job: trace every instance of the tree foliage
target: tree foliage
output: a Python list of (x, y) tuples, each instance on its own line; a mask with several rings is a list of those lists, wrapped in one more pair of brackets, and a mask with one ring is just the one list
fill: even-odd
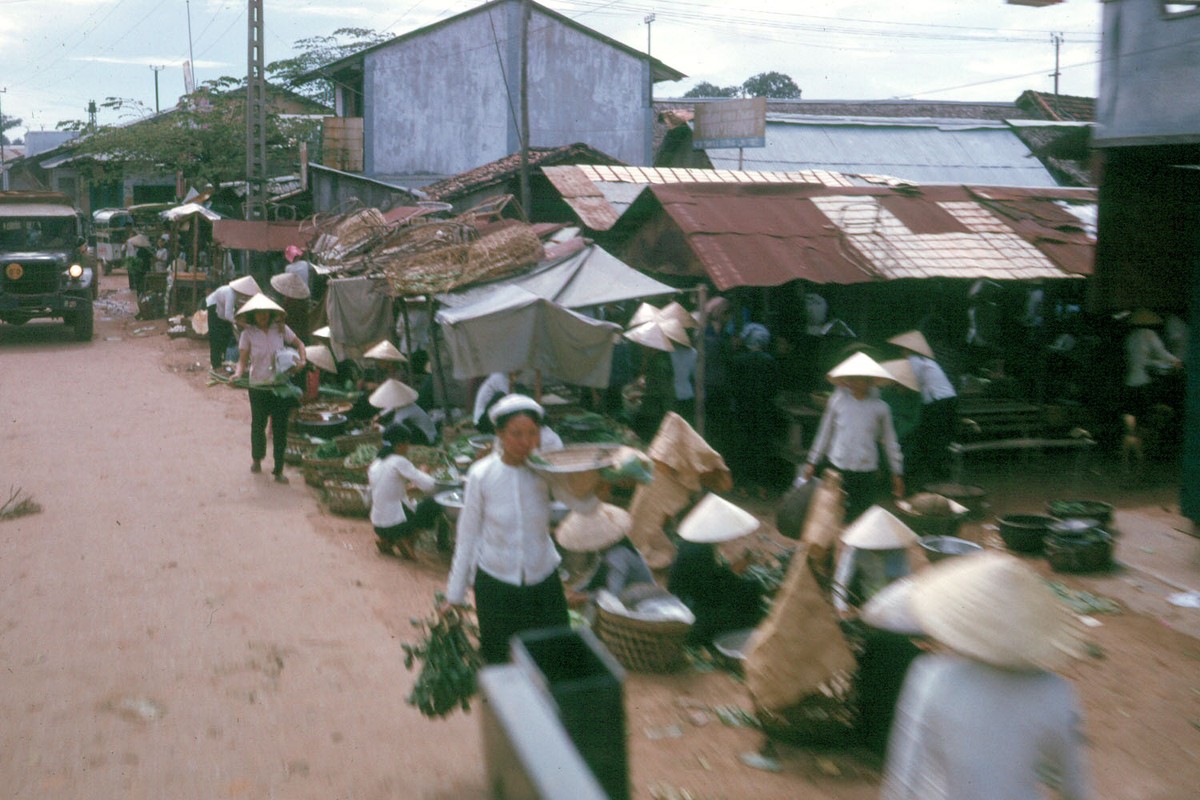
[(706, 81), (699, 83), (694, 87), (683, 95), (684, 98), (734, 98), (740, 95), (742, 90), (740, 86), (735, 86), (721, 87)]
[(295, 83), (301, 76), (319, 67), (333, 62), (390, 39), (389, 35), (365, 28), (348, 27), (335, 30), (332, 35), (310, 37), (298, 40), (292, 47), (298, 53), (289, 58), (272, 62), (265, 67), (270, 79), (320, 103), (332, 107), (334, 103), (333, 85), (328, 81), (320, 80), (299, 84)]
[(779, 99), (800, 99), (801, 91), (790, 76), (779, 72), (772, 71), (757, 74), (747, 79), (741, 86), (745, 95), (749, 97), (763, 97)]
[(17, 118), (6, 115), (0, 115), (0, 137), (5, 145), (14, 143), (12, 139), (3, 133), (4, 132), (21, 125), (23, 121), (21, 118)]
[[(91, 127), (78, 121), (59, 124), (61, 128), (85, 132), (77, 141), (78, 153), (95, 157), (80, 160), (80, 168), (92, 177), (117, 165), (128, 172), (181, 174), (193, 186), (218, 185), (223, 182), (246, 180), (245, 90), (243, 81), (225, 77), (204, 83), (176, 108), (156, 115), (144, 116), (132, 123)], [(312, 137), (317, 122), (300, 119), (291, 119), (268, 113), (266, 117), (267, 159), (273, 173), (289, 171), (297, 157), (297, 143)], [(142, 110), (137, 103), (120, 98), (107, 98), (102, 107), (118, 111), (123, 116), (138, 115)]]

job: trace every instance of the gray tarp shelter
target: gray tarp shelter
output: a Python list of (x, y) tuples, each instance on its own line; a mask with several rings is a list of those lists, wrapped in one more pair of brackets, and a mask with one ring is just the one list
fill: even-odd
[(477, 301), (439, 311), (436, 317), (449, 348), (456, 379), (464, 380), (496, 372), (511, 372), (531, 368), (566, 383), (599, 388), (608, 385), (614, 340), (621, 329), (617, 324), (590, 319), (518, 286), (493, 287)]
[(456, 308), (477, 302), (495, 292), (498, 286), (515, 286), (566, 308), (577, 309), (636, 299), (672, 294), (677, 290), (634, 269), (600, 247), (580, 240), (577, 245), (566, 245), (564, 254), (553, 260), (545, 262), (529, 272), (500, 281), (468, 287), (460, 291), (438, 295), (437, 299), (443, 307)]

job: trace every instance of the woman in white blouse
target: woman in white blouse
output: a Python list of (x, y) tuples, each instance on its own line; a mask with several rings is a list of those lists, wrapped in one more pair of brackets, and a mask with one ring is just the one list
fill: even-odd
[[(507, 662), (509, 639), (523, 630), (568, 625), (568, 610), (558, 568), (561, 559), (550, 536), (550, 488), (545, 479), (527, 466), (526, 459), (540, 444), (543, 408), (529, 397), (513, 394), (495, 403), (488, 412), (496, 431), (497, 447), (492, 453), (474, 464), (468, 472), (464, 505), (457, 522), (456, 543), (446, 595), (446, 606), (463, 605), (468, 586), (473, 582), (482, 653), (487, 664)], [(594, 496), (582, 501), (565, 492), (558, 498), (575, 510), (589, 512), (597, 504)]]

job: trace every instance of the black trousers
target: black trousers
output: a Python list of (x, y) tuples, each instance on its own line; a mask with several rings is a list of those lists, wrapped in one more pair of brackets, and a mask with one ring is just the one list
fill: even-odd
[(380, 539), (389, 544), (394, 544), (404, 538), (413, 535), (418, 531), (430, 529), (436, 524), (438, 517), (441, 513), (441, 506), (430, 496), (419, 501), (415, 509), (409, 514), (404, 522), (386, 527), (374, 527), (375, 532)]
[(881, 471), (859, 472), (840, 470), (843, 481), (843, 488), (846, 493), (846, 507), (845, 520), (846, 524), (852, 522), (866, 510), (877, 502), (880, 492)]
[(923, 405), (917, 429), (913, 432), (911, 453), (906, 453), (905, 473), (910, 476), (915, 488), (924, 482), (947, 479), (950, 474), (950, 456), (948, 448), (953, 439), (957, 422), (957, 397), (950, 397)]
[(482, 655), (487, 664), (503, 664), (509, 660), (509, 643), (512, 636), (523, 631), (551, 627), (560, 627), (569, 625), (568, 609), (560, 577), (556, 571), (538, 584), (517, 586), (498, 580), (481, 569), (476, 572), (474, 589)]
[(261, 461), (266, 455), (266, 429), (269, 420), (272, 430), (274, 474), (282, 474), (283, 470), (290, 410), (296, 405), (292, 399), (277, 396), (272, 390), (251, 389), (248, 391), (251, 408), (251, 448), (253, 461)]
[(234, 334), (233, 325), (219, 316), (216, 312), (216, 306), (207, 306), (207, 318), (209, 330), (208, 334), (210, 349), (210, 364), (213, 369), (220, 369), (224, 362), (227, 348), (233, 342)]

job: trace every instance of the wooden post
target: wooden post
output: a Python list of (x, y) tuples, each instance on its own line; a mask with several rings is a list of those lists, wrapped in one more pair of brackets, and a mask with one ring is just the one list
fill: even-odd
[(446, 424), (450, 423), (450, 403), (440, 355), (440, 348), (438, 344), (438, 327), (435, 323), (434, 309), (435, 301), (431, 293), (427, 301), (427, 307), (430, 320), (430, 335), (434, 360), (434, 371), (435, 379), (441, 390), (442, 396), (443, 411), (445, 412)]
[(401, 313), (405, 329), (405, 349), (408, 360), (406, 363), (406, 373), (408, 377), (409, 385), (416, 389), (415, 384), (417, 377), (414, 373), (412, 365), (412, 359), (413, 355), (411, 326), (409, 314), (407, 306), (407, 297), (400, 298), (401, 306)]
[(707, 286), (701, 283), (696, 289), (696, 299), (699, 316), (699, 331), (695, 344), (697, 353), (696, 368), (694, 376), (695, 406), (695, 429), (703, 439), (705, 430), (705, 389), (706, 349), (705, 344), (707, 320)]

